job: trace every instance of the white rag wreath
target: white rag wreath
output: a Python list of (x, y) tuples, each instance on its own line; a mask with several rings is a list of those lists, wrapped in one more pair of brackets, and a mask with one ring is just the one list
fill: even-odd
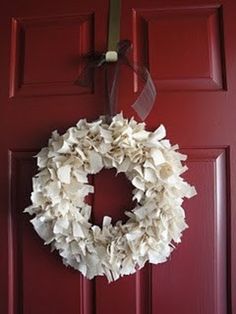
[[(180, 163), (187, 157), (176, 151), (179, 145), (171, 146), (169, 140), (164, 139), (166, 134), (165, 129), (162, 125), (154, 132), (145, 131), (145, 123), (137, 123), (133, 118), (129, 120), (124, 118), (122, 114), (117, 114), (108, 125), (102, 116), (98, 121), (90, 123), (83, 119), (79, 121), (75, 127), (71, 127), (61, 136), (54, 131), (47, 147), (43, 148), (37, 155), (37, 163), (40, 170), (33, 179), (33, 191), (31, 195), (32, 205), (26, 208), (25, 212), (35, 216), (31, 221), (36, 231), (46, 244), (51, 243), (52, 248), (58, 250), (63, 259), (63, 264), (71, 266), (90, 279), (98, 275), (106, 275), (109, 281), (113, 281), (124, 275), (132, 274), (138, 269), (142, 268), (147, 261), (154, 264), (165, 262), (170, 254), (174, 247), (173, 242), (179, 243), (183, 230), (187, 227), (184, 210), (182, 204), (184, 196), (190, 198), (197, 192), (179, 176), (188, 168)], [(136, 202), (136, 207), (131, 211), (125, 212), (129, 219), (124, 225), (120, 220), (113, 225), (110, 217), (104, 216), (102, 227), (90, 223), (91, 213), (91, 206), (85, 203), (85, 197), (90, 193), (94, 193), (94, 187), (88, 183), (88, 174), (95, 174), (104, 168), (116, 168), (117, 173), (124, 172), (134, 186), (133, 197)]]

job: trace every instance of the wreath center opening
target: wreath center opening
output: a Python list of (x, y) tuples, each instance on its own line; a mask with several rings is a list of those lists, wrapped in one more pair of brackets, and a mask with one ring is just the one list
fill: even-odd
[(94, 187), (94, 192), (91, 197), (88, 201), (92, 206), (92, 212), (91, 217), (92, 223), (101, 226), (104, 216), (110, 216), (112, 219), (112, 224), (113, 224), (120, 219), (124, 224), (128, 219), (125, 213), (126, 209), (128, 211), (135, 207), (135, 201), (132, 200), (133, 195), (132, 194), (133, 187), (131, 182), (127, 179), (124, 173), (116, 174), (116, 169), (107, 169), (103, 168), (99, 173), (90, 176), (89, 180)]

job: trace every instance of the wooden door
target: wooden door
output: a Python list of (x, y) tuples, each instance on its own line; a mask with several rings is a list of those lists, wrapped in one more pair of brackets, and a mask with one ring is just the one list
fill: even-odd
[[(183, 241), (166, 264), (153, 266), (149, 265), (134, 275), (125, 277), (109, 285), (104, 277), (89, 282), (77, 272), (64, 266), (56, 252), (51, 253), (34, 231), (27, 215), (21, 212), (30, 203), (31, 179), (36, 170), (35, 161), (32, 157), (45, 144), (54, 128), (62, 132), (84, 117), (91, 121), (104, 113), (105, 97), (102, 76), (98, 70), (94, 75), (94, 88), (76, 87), (73, 82), (83, 68), (80, 56), (92, 49), (103, 51), (106, 47), (108, 8), (108, 0), (84, 1), (65, 0), (37, 1), (12, 0), (3, 2), (0, 17), (0, 76), (1, 80), (0, 97), (1, 165), (0, 256), (0, 314), (109, 314), (236, 314), (236, 297), (235, 276), (236, 257), (234, 243), (236, 239), (236, 181), (235, 105), (236, 99), (236, 12), (236, 2), (232, 0), (149, 0), (122, 0), (121, 39), (130, 39), (133, 43), (132, 59), (148, 66), (158, 89), (158, 95), (155, 106), (146, 121), (148, 129), (153, 129), (163, 122), (173, 143), (180, 143), (181, 150), (189, 154), (187, 179), (197, 187), (198, 196), (185, 202), (187, 221), (190, 227), (184, 234)], [(122, 208), (131, 206), (131, 189), (124, 177), (114, 178), (113, 171), (104, 171), (94, 177), (97, 192), (93, 201), (94, 218), (99, 222), (104, 214), (110, 214), (114, 219), (123, 218)], [(124, 69), (120, 87), (119, 107), (128, 118), (134, 115), (131, 105), (140, 87), (132, 73)]]

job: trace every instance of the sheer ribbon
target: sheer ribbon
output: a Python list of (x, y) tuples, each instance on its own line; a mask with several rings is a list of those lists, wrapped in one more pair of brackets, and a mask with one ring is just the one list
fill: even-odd
[(104, 53), (95, 52), (93, 53), (88, 53), (85, 57), (87, 62), (85, 66), (77, 79), (76, 78), (75, 84), (82, 86), (91, 86), (93, 82), (93, 70), (96, 68), (103, 67), (105, 70), (105, 79), (106, 93), (108, 102), (108, 106), (109, 110), (108, 116), (111, 117), (117, 113), (117, 101), (118, 81), (120, 69), (121, 65), (123, 64), (127, 66), (140, 78), (144, 81), (144, 85), (140, 93), (135, 101), (132, 105), (132, 107), (142, 121), (144, 121), (150, 113), (154, 105), (155, 100), (157, 92), (154, 83), (148, 70), (145, 66), (141, 66), (137, 64), (130, 62), (127, 55), (131, 47), (131, 42), (128, 40), (123, 40), (118, 43), (118, 61), (114, 63), (110, 63), (106, 62), (105, 55)]

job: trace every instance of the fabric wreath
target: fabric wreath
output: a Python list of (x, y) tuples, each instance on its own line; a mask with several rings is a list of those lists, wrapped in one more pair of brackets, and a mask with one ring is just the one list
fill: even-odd
[[(171, 146), (169, 140), (165, 139), (166, 133), (163, 125), (153, 132), (145, 131), (145, 123), (138, 123), (133, 118), (129, 120), (124, 118), (122, 114), (118, 114), (112, 118), (110, 125), (106, 123), (104, 117), (94, 122), (90, 123), (83, 119), (78, 122), (76, 126), (68, 129), (65, 134), (59, 135), (57, 131), (53, 132), (47, 147), (43, 148), (37, 155), (37, 162), (39, 171), (33, 179), (33, 191), (31, 195), (32, 205), (24, 210), (35, 217), (31, 221), (36, 231), (43, 240), (59, 251), (65, 265), (70, 265), (88, 278), (105, 275), (109, 282), (117, 279), (121, 276), (131, 274), (143, 267), (147, 261), (154, 264), (165, 262), (173, 249), (174, 243), (180, 243), (182, 232), (187, 226), (185, 219), (185, 214), (182, 204), (184, 197), (190, 198), (196, 193), (195, 188), (190, 186), (180, 175), (188, 169), (181, 163), (187, 157), (177, 151), (178, 145)], [(90, 193), (94, 193), (94, 187), (88, 183), (88, 175), (97, 173), (103, 169), (115, 168), (118, 174), (123, 171), (134, 187), (132, 196), (136, 203), (134, 210), (124, 212), (128, 218), (126, 224), (118, 221), (112, 225), (112, 217), (104, 216), (102, 226), (94, 225), (90, 222), (91, 214), (91, 206), (85, 202), (85, 197)]]

